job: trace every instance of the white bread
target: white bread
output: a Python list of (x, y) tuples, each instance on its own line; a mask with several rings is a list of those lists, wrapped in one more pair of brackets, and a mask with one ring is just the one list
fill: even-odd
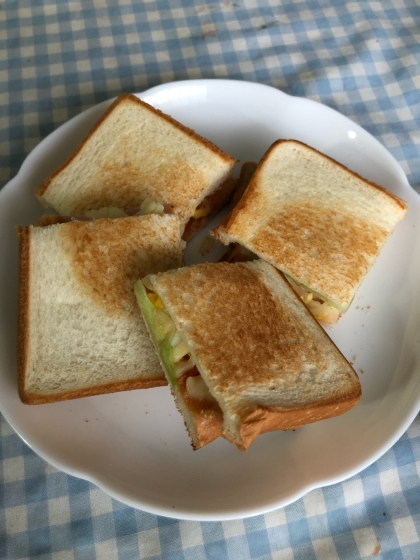
[(130, 94), (122, 94), (115, 101), (68, 160), (46, 179), (35, 192), (42, 204), (52, 207), (62, 215), (72, 215), (82, 214), (89, 210), (110, 207), (126, 208), (139, 206), (146, 197), (172, 206), (174, 211), (180, 218), (184, 226), (202, 200), (219, 187), (230, 177), (233, 166), (236, 160), (210, 142), (168, 116)]
[(258, 434), (269, 431), (292, 429), (312, 422), (344, 413), (357, 403), (361, 395), (361, 388), (358, 376), (281, 274), (269, 264), (261, 260), (232, 264), (224, 263), (197, 265), (150, 276), (150, 280), (187, 344), (199, 371), (219, 405), (224, 419), (218, 423), (216, 411), (202, 426), (199, 407), (192, 411), (178, 389), (172, 387), (178, 407), (183, 415), (194, 446), (199, 447), (220, 434), (237, 445), (241, 449), (247, 449)]
[(335, 161), (312, 148), (294, 140), (285, 141), (279, 140), (272, 145), (262, 159), (239, 203), (212, 233), (225, 244), (237, 242), (278, 268), (298, 283), (302, 284), (345, 313), (364, 277), (378, 256), (382, 248), (398, 221), (404, 218), (407, 207), (406, 203), (377, 185), (369, 182)]
[(20, 283), (18, 353), (19, 392), (21, 400), (28, 404), (39, 404), (116, 391), (165, 385), (166, 381), (138, 308), (133, 291), (134, 282), (140, 276), (181, 266), (183, 261), (179, 219), (174, 216), (150, 216), (115, 219), (102, 219), (89, 222), (79, 221), (45, 227), (18, 227), (20, 246)]

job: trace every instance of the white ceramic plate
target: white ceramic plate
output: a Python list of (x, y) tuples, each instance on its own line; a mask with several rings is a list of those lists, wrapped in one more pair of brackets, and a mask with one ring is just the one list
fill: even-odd
[[(40, 406), (23, 406), (17, 395), (15, 346), (18, 256), (14, 225), (31, 223), (43, 213), (33, 194), (34, 188), (70, 153), (108, 106), (109, 101), (94, 107), (65, 124), (38, 145), (25, 161), (19, 173), (0, 193), (0, 408), (6, 419), (35, 452), (63, 471), (91, 481), (115, 498), (130, 505), (156, 514), (193, 520), (218, 520), (245, 517), (265, 512), (290, 503), (312, 489), (340, 481), (362, 470), (388, 450), (412, 422), (420, 407), (420, 233), (420, 197), (411, 189), (403, 172), (391, 155), (365, 131), (337, 112), (309, 100), (291, 97), (267, 86), (233, 81), (190, 81), (162, 85), (139, 96), (207, 137), (240, 160), (258, 160), (275, 139), (294, 138), (308, 143), (408, 201), (410, 209), (405, 220), (399, 224), (359, 291), (350, 310), (329, 333), (359, 374), (363, 388), (363, 398), (356, 408), (340, 417), (310, 425), (293, 432), (279, 432), (260, 436), (245, 454), (222, 438), (195, 453), (167, 387), (106, 395)], [(196, 261), (202, 236), (195, 239), (188, 249), (188, 262)]]

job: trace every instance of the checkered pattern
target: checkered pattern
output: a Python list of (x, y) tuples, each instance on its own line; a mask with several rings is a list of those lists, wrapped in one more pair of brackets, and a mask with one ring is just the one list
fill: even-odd
[(3, 420), (1, 424), (0, 451), (0, 468), (4, 474), (0, 495), (0, 559), (37, 558), (103, 560), (113, 559), (222, 560), (272, 559), (285, 560), (325, 560), (367, 558), (416, 560), (420, 559), (420, 415), (399, 442), (378, 461), (358, 475), (340, 484), (312, 491), (294, 504), (268, 514), (242, 520), (219, 522), (188, 522), (159, 517), (130, 508), (115, 501), (88, 482), (65, 475), (47, 464), (30, 450)]
[(412, 185), (420, 191), (420, 141), (419, 130), (420, 108), (420, 6), (416, 0), (347, 1), (305, 0), (268, 0), (226, 0), (213, 2), (178, 0), (141, 1), (121, 0), (58, 1), (54, 0), (4, 0), (0, 7), (0, 85), (0, 179), (5, 181), (15, 174), (27, 153), (43, 138), (59, 125), (85, 108), (116, 95), (123, 90), (136, 92), (164, 82), (193, 78), (224, 78), (241, 79), (274, 85), (287, 93), (318, 100), (340, 111), (364, 127), (382, 142), (401, 163)]
[[(136, 92), (164, 82), (192, 78), (231, 78), (270, 84), (290, 94), (315, 99), (334, 108), (360, 124), (385, 145), (401, 164), (414, 188), (420, 192), (420, 6), (416, 0), (347, 1), (341, 0), (219, 0), (214, 2), (181, 0), (4, 0), (0, 4), (0, 181), (7, 182), (17, 171), (26, 155), (39, 141), (65, 121), (85, 109), (124, 90)], [(323, 560), (365, 558), (419, 560), (420, 552), (420, 416), (401, 440), (383, 457), (359, 475), (343, 483), (312, 492), (294, 504), (272, 513), (248, 519), (221, 523), (180, 522), (140, 512), (116, 502), (89, 483), (60, 473), (40, 459), (16, 436), (2, 418), (0, 426), (0, 558), (79, 559), (240, 559)]]

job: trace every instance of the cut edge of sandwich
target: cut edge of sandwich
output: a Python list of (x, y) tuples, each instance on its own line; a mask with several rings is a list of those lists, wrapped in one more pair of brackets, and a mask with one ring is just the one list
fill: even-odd
[[(193, 449), (196, 450), (210, 443), (222, 435), (223, 414), (217, 401), (204, 384), (193, 353), (166, 308), (161, 298), (154, 289), (153, 280), (154, 275), (148, 275), (144, 278), (137, 281), (134, 288), (138, 304), (142, 312), (145, 325), (155, 345), (156, 353), (165, 374), (177, 408), (181, 414), (187, 431), (190, 436)], [(195, 395), (191, 396), (188, 393), (189, 378), (195, 377), (199, 384), (193, 382)]]

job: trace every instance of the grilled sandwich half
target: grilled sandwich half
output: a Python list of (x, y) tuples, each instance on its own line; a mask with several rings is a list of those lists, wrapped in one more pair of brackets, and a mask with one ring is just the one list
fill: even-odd
[(270, 431), (294, 429), (309, 423), (339, 415), (354, 407), (362, 395), (358, 376), (279, 271), (261, 259), (250, 262), (203, 264), (152, 275), (136, 283), (135, 290), (140, 307), (171, 387), (178, 408), (182, 414), (194, 448), (201, 448), (221, 435), (245, 451), (259, 434)]
[(133, 95), (124, 93), (117, 98), (70, 157), (37, 188), (36, 195), (44, 206), (51, 207), (62, 215), (73, 216), (107, 217), (107, 208), (130, 214), (145, 212), (173, 213), (180, 218), (185, 238), (190, 237), (226, 204), (233, 192), (236, 182), (231, 175), (236, 160), (228, 154), (200, 135)]
[(95, 220), (88, 222), (78, 221), (41, 227), (18, 227), (20, 246), (20, 282), (18, 352), (19, 393), (22, 401), (28, 404), (40, 404), (118, 391), (166, 385), (166, 380), (135, 299), (132, 287), (139, 276), (182, 266), (184, 244), (180, 236), (180, 220), (175, 216), (150, 216)]
[(363, 178), (315, 149), (295, 140), (279, 140), (272, 145), (263, 157), (239, 203), (212, 233), (225, 244), (237, 243), (282, 271), (295, 285), (318, 318), (335, 323), (340, 313), (346, 312), (365, 276), (375, 261), (397, 223), (404, 218), (407, 208), (405, 201)]

